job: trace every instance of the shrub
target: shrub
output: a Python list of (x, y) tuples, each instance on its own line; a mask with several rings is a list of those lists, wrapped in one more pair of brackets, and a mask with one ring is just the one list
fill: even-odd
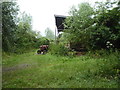
[[(83, 3), (78, 6), (80, 7), (73, 7), (70, 12), (71, 15), (65, 20), (65, 27), (69, 29), (66, 30), (68, 40), (71, 42), (79, 43), (79, 42), (85, 46), (88, 50), (99, 50), (103, 48), (108, 50), (112, 48), (115, 49), (120, 49), (120, 18), (119, 9), (120, 11), (119, 5), (120, 3), (118, 3), (114, 1), (113, 2), (111, 1), (112, 2), (107, 2), (95, 4), (96, 8), (91, 7), (88, 3)], [(116, 7), (110, 7), (114, 5), (116, 5)]]
[(95, 58), (97, 60), (96, 64), (97, 62), (97, 67), (95, 68), (99, 68), (98, 69), (97, 73), (98, 72), (97, 74), (103, 77), (108, 77), (109, 78), (118, 76), (120, 72), (120, 64), (119, 66), (120, 60), (120, 55), (119, 57), (120, 53), (120, 52), (116, 50), (117, 51), (112, 52), (114, 51), (109, 51), (102, 49), (104, 50), (100, 50), (92, 51), (88, 52), (87, 55), (92, 58)]
[(64, 45), (60, 44), (56, 44), (52, 43), (54, 44), (50, 44), (49, 49), (50, 53), (54, 55), (59, 55), (64, 56), (68, 55), (68, 51), (69, 51)]
[(37, 48), (39, 48), (40, 45), (49, 45), (50, 41), (46, 38), (44, 37), (40, 37), (42, 38), (38, 38), (36, 42), (34, 47)]

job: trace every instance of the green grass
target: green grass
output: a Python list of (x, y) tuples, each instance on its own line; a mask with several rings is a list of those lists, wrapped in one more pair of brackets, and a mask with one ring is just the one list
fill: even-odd
[[(112, 75), (115, 73), (111, 74), (107, 73), (109, 69), (104, 70), (104, 67), (108, 68), (110, 66), (108, 65), (106, 66), (104, 65), (106, 61), (108, 61), (109, 58), (94, 58), (88, 55), (81, 56), (72, 58), (63, 56), (56, 56), (48, 54), (44, 55), (35, 55), (34, 52), (29, 52), (31, 53), (27, 53), (20, 55), (15, 55), (5, 58), (3, 58), (3, 67), (4, 69), (3, 74), (3, 78), (2, 82), (3, 84), (3, 88), (117, 88), (118, 86), (118, 79), (117, 75)], [(102, 69), (104, 73), (105, 71), (105, 76), (103, 72), (102, 74)]]

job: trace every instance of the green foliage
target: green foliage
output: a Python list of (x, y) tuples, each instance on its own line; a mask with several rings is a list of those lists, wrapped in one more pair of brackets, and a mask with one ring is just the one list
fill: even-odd
[(110, 79), (110, 76), (116, 76), (120, 73), (117, 72), (120, 70), (120, 64), (119, 66), (120, 60), (120, 55), (119, 57), (120, 53), (118, 50), (117, 50), (113, 52), (112, 50), (110, 51), (108, 51), (103, 49), (101, 50), (92, 51), (88, 52), (88, 56), (92, 58), (97, 58), (98, 59), (97, 63), (97, 67), (99, 68), (97, 75), (98, 74), (104, 77), (109, 77)]
[(68, 29), (65, 31), (70, 34), (67, 35), (69, 36), (67, 36), (69, 41), (74, 43), (79, 42), (80, 42), (85, 45), (87, 45), (89, 37), (90, 36), (88, 30), (91, 25), (92, 25), (93, 21), (93, 19), (91, 18), (93, 14), (93, 12), (94, 12), (92, 7), (87, 3), (83, 3), (79, 5), (78, 10), (76, 9), (71, 9), (74, 10), (70, 12), (72, 12), (72, 16), (68, 17), (66, 20), (66, 25), (65, 25)]
[[(65, 46), (69, 44), (69, 41), (67, 37), (68, 37), (68, 33), (64, 33), (66, 32), (59, 34), (57, 40), (59, 44)], [(68, 48), (69, 48), (69, 47), (68, 46)]]
[(49, 45), (50, 43), (50, 41), (45, 37), (40, 37), (42, 38), (37, 38), (36, 43), (35, 41), (36, 45), (35, 43), (35, 48), (39, 48), (40, 45)]
[(55, 38), (54, 32), (49, 28), (48, 27), (45, 31), (45, 35), (47, 35), (45, 37), (50, 40), (54, 40)]
[[(96, 4), (96, 8), (95, 9), (91, 7), (88, 3), (83, 3), (79, 5), (78, 9), (74, 8), (72, 8), (70, 12), (71, 16), (69, 16), (66, 20), (65, 25), (68, 29), (65, 30), (66, 33), (68, 33), (68, 37), (69, 42), (73, 42), (75, 43), (79, 42), (86, 46), (86, 48), (91, 49), (100, 49), (102, 48), (107, 49), (111, 48), (115, 49), (115, 48), (119, 49), (120, 47), (120, 21), (120, 9), (119, 4), (118, 6), (116, 2), (107, 2), (103, 3), (100, 3)], [(111, 43), (108, 47), (107, 42), (109, 42)], [(116, 7), (111, 7), (114, 5), (116, 5)]]
[[(96, 25), (94, 25), (92, 32), (96, 32), (90, 35), (92, 36), (91, 40), (95, 40), (96, 36), (98, 39), (96, 41), (92, 41), (91, 43), (95, 42), (94, 43), (94, 46), (97, 46), (94, 48), (107, 48), (106, 44), (108, 40), (109, 42), (110, 40), (110, 42), (112, 45), (111, 49), (112, 48), (120, 48), (119, 45), (120, 38), (118, 37), (120, 36), (119, 29), (120, 31), (119, 24), (120, 26), (119, 21), (120, 21), (119, 6), (112, 8), (111, 5), (114, 5), (110, 2), (108, 3), (107, 1), (105, 4), (101, 6), (101, 4), (97, 6), (101, 7), (97, 10), (96, 11), (96, 16), (94, 18)], [(115, 1), (114, 3), (116, 4)]]
[(52, 43), (53, 44), (50, 44), (49, 48), (49, 52), (54, 55), (59, 55), (64, 56), (68, 55), (68, 51), (69, 51), (64, 45), (60, 44), (56, 44)]
[[(2, 47), (3, 45), (2, 49), (4, 52), (21, 53), (29, 51), (32, 49), (37, 47), (38, 49), (38, 43), (39, 45), (44, 44), (48, 43), (47, 40), (41, 38), (41, 43), (39, 44), (39, 39), (38, 39), (40, 35), (40, 33), (36, 33), (36, 32), (32, 30), (32, 17), (24, 12), (20, 14), (18, 6), (14, 1), (12, 2), (5, 2), (1, 3), (2, 5), (2, 21), (3, 19), (2, 26)], [(19, 13), (19, 17), (18, 14), (18, 12)]]
[[(108, 59), (108, 60), (106, 60), (106, 62), (104, 62), (104, 66), (103, 67), (104, 67), (104, 69), (103, 70), (105, 70), (103, 72), (104, 77), (107, 74), (107, 75), (116, 75), (116, 76), (119, 76), (119, 73), (120, 73), (120, 65), (119, 64), (120, 63), (120, 56), (119, 55), (120, 55), (120, 52), (117, 51), (115, 51), (115, 53), (111, 53), (110, 55), (108, 55), (109, 56), (109, 60), (107, 56), (106, 59)], [(107, 67), (106, 66), (107, 66)], [(106, 67), (106, 68), (105, 68)]]
[(15, 42), (17, 48), (19, 48), (21, 50), (26, 50), (31, 48), (35, 48), (33, 46), (35, 45), (35, 41), (37, 40), (35, 36), (36, 36), (36, 32), (32, 31), (31, 20), (31, 16), (30, 16), (25, 13), (24, 12), (21, 16), (21, 18), (19, 18), (19, 22), (16, 32), (15, 30), (16, 36), (16, 38), (14, 42)]
[(3, 51), (12, 51), (12, 48), (13, 50), (15, 43), (14, 45), (14, 40), (16, 37), (15, 36), (15, 32), (17, 27), (16, 22), (17, 22), (16, 19), (19, 9), (15, 2), (4, 2), (0, 3), (2, 6), (2, 47)]

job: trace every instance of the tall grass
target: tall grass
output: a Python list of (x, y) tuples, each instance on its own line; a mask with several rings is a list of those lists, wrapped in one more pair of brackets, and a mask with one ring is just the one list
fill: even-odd
[[(106, 54), (102, 55), (98, 54), (99, 52), (96, 51), (95, 54), (89, 53), (83, 56), (75, 57), (72, 58), (68, 56), (60, 56), (52, 55), (49, 53), (45, 55), (37, 55), (33, 54), (36, 52), (32, 52), (20, 55), (12, 56), (3, 60), (3, 68), (7, 69), (12, 67), (16, 67), (17, 65), (17, 68), (13, 70), (4, 71), (3, 74), (3, 87), (6, 88), (27, 88), (25, 87), (34, 88), (118, 88), (120, 84), (119, 83), (119, 74), (118, 69), (119, 71), (118, 61), (119, 53), (117, 52), (105, 55)], [(29, 66), (21, 68), (20, 66), (24, 64), (26, 64)], [(96, 54), (97, 52), (97, 56)]]

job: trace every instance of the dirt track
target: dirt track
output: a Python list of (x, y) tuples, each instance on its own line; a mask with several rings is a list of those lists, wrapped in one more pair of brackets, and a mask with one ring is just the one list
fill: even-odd
[(22, 64), (18, 65), (10, 67), (4, 67), (2, 68), (2, 72), (5, 72), (17, 70), (27, 68), (29, 66), (31, 66), (31, 64)]

